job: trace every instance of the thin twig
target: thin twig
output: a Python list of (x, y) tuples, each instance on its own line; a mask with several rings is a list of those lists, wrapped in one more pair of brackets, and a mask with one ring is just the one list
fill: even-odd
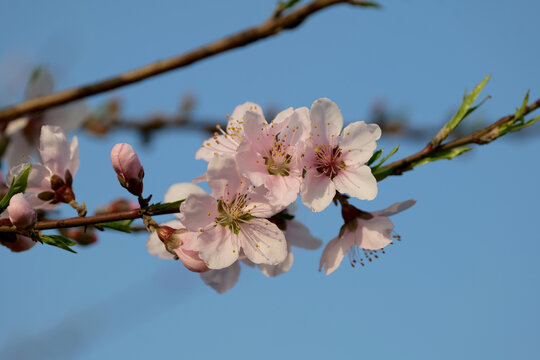
[[(424, 148), (420, 151), (404, 158), (391, 163), (378, 169), (380, 176), (377, 180), (379, 181), (390, 175), (400, 175), (406, 171), (412, 170), (412, 164), (418, 161), (441, 152), (460, 147), (469, 144), (477, 144), (482, 145), (492, 142), (500, 136), (499, 130), (503, 125), (514, 122), (516, 119), (514, 113), (501, 118), (495, 122), (479, 130), (436, 147), (433, 147), (431, 142)], [(522, 115), (527, 115), (540, 107), (540, 99), (526, 106)]]
[(309, 16), (327, 7), (341, 3), (350, 3), (351, 5), (366, 6), (363, 1), (335, 0), (315, 0), (284, 15), (269, 19), (263, 23), (177, 56), (155, 62), (131, 71), (83, 86), (69, 89), (19, 103), (0, 110), (0, 121), (8, 121), (29, 113), (43, 110), (97, 94), (102, 93), (143, 80), (166, 72), (186, 66), (211, 56), (256, 42), (257, 41), (277, 34), (286, 29), (292, 29), (298, 26)]

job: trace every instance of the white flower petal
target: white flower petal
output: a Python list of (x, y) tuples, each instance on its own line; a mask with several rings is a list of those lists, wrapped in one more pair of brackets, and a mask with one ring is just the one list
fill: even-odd
[(285, 260), (281, 263), (277, 265), (259, 264), (258, 263), (258, 267), (263, 274), (268, 277), (274, 277), (282, 274), (289, 271), (292, 266), (294, 259), (293, 253), (289, 250), (288, 254)]
[(78, 144), (78, 140), (77, 136), (74, 136), (71, 143), (70, 148), (70, 158), (67, 167), (71, 173), (72, 177), (73, 176), (75, 175), (77, 171), (79, 166), (80, 156)]
[(241, 144), (238, 149), (236, 156), (236, 161), (240, 170), (251, 182), (255, 186), (259, 186), (263, 185), (265, 179), (268, 175), (267, 167), (264, 160), (260, 154), (256, 153), (251, 149), (250, 144), (246, 141)]
[(238, 261), (226, 268), (218, 270), (213, 270), (200, 274), (201, 278), (205, 284), (211, 287), (220, 294), (224, 293), (236, 285), (239, 278), (241, 267)]
[(312, 124), (311, 135), (314, 141), (320, 144), (334, 144), (337, 140), (340, 133), (343, 127), (343, 118), (340, 110), (336, 104), (329, 99), (325, 98), (322, 98), (317, 100), (312, 104), (310, 114)]
[(217, 208), (217, 201), (210, 195), (203, 193), (193, 193), (187, 197), (186, 201), (182, 202), (180, 209), (180, 213), (179, 218), (189, 231), (199, 232), (202, 229), (204, 229), (214, 222), (219, 215)]
[(323, 251), (320, 261), (319, 272), (324, 268), (326, 275), (329, 275), (337, 269), (341, 263), (345, 255), (351, 248), (354, 244), (354, 240), (352, 234), (346, 230), (344, 236), (335, 238), (328, 243)]
[(40, 154), (44, 165), (50, 168), (53, 174), (59, 174), (63, 179), (66, 170), (71, 160), (71, 147), (66, 136), (59, 127), (55, 127), (46, 125), (41, 128), (40, 145)]
[(341, 193), (345, 193), (362, 200), (373, 200), (377, 194), (377, 182), (375, 178), (372, 174), (371, 169), (367, 166), (364, 165), (356, 167), (352, 166), (340, 171), (338, 175), (333, 179), (336, 189)]
[(386, 216), (386, 217), (394, 215), (407, 209), (413, 206), (416, 202), (415, 200), (411, 199), (409, 199), (409, 200), (392, 204), (392, 205), (385, 209), (373, 212), (372, 211), (372, 215), (377, 216)]
[(277, 226), (268, 220), (255, 218), (246, 223), (241, 224), (238, 238), (245, 255), (252, 261), (257, 264), (263, 263), (272, 265), (276, 265), (284, 261), (287, 255), (287, 246), (284, 234)]
[(198, 236), (197, 247), (199, 252), (199, 256), (207, 265), (211, 269), (220, 269), (228, 267), (238, 259), (240, 247), (236, 238), (227, 227), (217, 225), (217, 226), (204, 231)]
[(24, 129), (27, 125), (29, 121), (29, 117), (22, 117), (9, 122), (6, 128), (4, 133), (9, 136), (11, 136), (19, 132)]
[(236, 151), (238, 146), (238, 142), (234, 140), (229, 136), (221, 135), (217, 135), (204, 141), (200, 149), (196, 153), (195, 159), (202, 159), (210, 162), (215, 155), (234, 155)]
[(247, 111), (253, 111), (259, 114), (264, 117), (263, 112), (260, 106), (252, 102), (247, 102), (237, 106), (234, 110), (229, 119), (227, 126), (227, 132), (230, 134), (238, 133), (241, 137), (243, 134), (243, 123), (244, 117)]
[(392, 242), (391, 236), (394, 226), (388, 217), (376, 217), (365, 221), (359, 221), (358, 227), (356, 232), (361, 231), (361, 238), (357, 240), (356, 245), (363, 249), (372, 250), (377, 250), (383, 248)]
[(189, 195), (194, 194), (205, 194), (204, 190), (200, 187), (192, 183), (178, 183), (170, 186), (165, 194), (164, 199), (165, 202), (173, 202), (186, 199)]
[(331, 202), (335, 194), (336, 187), (330, 178), (312, 170), (307, 172), (305, 175), (304, 181), (301, 186), (302, 202), (314, 212), (319, 212), (325, 209)]
[(361, 150), (372, 154), (376, 147), (376, 141), (380, 139), (381, 133), (380, 127), (376, 124), (367, 124), (363, 121), (358, 121), (348, 125), (342, 132), (340, 140), (340, 147), (345, 150)]
[(232, 200), (230, 197), (236, 196), (237, 193), (242, 192), (241, 189), (248, 188), (247, 179), (243, 178), (240, 174), (235, 161), (233, 157), (229, 156), (222, 156), (216, 155), (209, 163), (206, 175), (208, 184), (215, 198), (219, 198), (222, 196), (225, 201)]

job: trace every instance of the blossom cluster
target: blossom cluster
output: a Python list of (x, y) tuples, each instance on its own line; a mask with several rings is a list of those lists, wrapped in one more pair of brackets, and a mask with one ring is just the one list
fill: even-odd
[[(195, 182), (206, 181), (211, 191), (208, 195), (202, 188), (190, 183), (173, 184), (165, 196), (165, 202), (183, 200), (176, 220), (166, 224), (148, 238), (148, 249), (152, 254), (165, 258), (178, 258), (190, 270), (200, 272), (203, 280), (219, 292), (224, 292), (236, 283), (240, 270), (239, 260), (250, 266), (257, 265), (266, 276), (276, 276), (289, 270), (293, 261), (291, 245), (314, 250), (321, 245), (321, 241), (313, 237), (305, 226), (293, 220), (289, 208), (300, 195), (302, 203), (314, 212), (322, 211), (331, 204), (337, 193), (362, 200), (373, 200), (377, 194), (377, 182), (367, 163), (376, 148), (381, 131), (378, 125), (358, 121), (343, 128), (343, 117), (337, 105), (324, 97), (315, 101), (310, 108), (287, 109), (279, 113), (269, 123), (265, 118), (261, 107), (249, 101), (237, 107), (228, 119), (227, 127), (203, 142), (195, 157), (209, 162), (206, 173), (196, 178)], [(321, 259), (321, 266), (328, 275), (335, 270), (347, 252), (354, 246), (371, 251), (381, 249), (392, 242), (393, 225), (387, 217), (412, 205), (412, 200), (403, 204), (396, 204), (388, 210), (364, 220), (350, 219), (341, 235), (329, 243)]]
[[(159, 225), (148, 216), (143, 217), (146, 228), (152, 232), (147, 242), (148, 252), (162, 258), (180, 260), (188, 270), (200, 273), (203, 281), (219, 292), (227, 291), (237, 282), (240, 271), (240, 262), (259, 269), (265, 276), (276, 276), (287, 272), (294, 263), (291, 248), (318, 249), (323, 241), (312, 236), (308, 228), (294, 219), (293, 212), (297, 198), (313, 212), (321, 212), (334, 201), (341, 204), (344, 223), (338, 236), (327, 244), (320, 259), (320, 269), (329, 274), (336, 270), (348, 252), (352, 266), (363, 261), (360, 252), (368, 259), (393, 241), (393, 224), (387, 217), (413, 206), (414, 200), (397, 203), (384, 210), (368, 213), (349, 204), (348, 199), (373, 200), (377, 194), (377, 182), (368, 164), (377, 146), (381, 131), (378, 125), (358, 121), (344, 127), (341, 111), (335, 103), (326, 98), (315, 100), (311, 107), (289, 108), (277, 114), (269, 123), (260, 106), (250, 101), (238, 106), (228, 118), (227, 129), (221, 129), (203, 143), (195, 156), (208, 162), (207, 172), (190, 182), (171, 185), (165, 196), (165, 203), (182, 201), (174, 220)], [(19, 119), (11, 124), (8, 162), (12, 166), (1, 185), (3, 192), (24, 173), (29, 171), (24, 193), (14, 194), (0, 217), (0, 223), (13, 225), (21, 231), (14, 233), (1, 233), (0, 242), (15, 252), (27, 250), (35, 244), (36, 238), (31, 238), (38, 211), (51, 210), (63, 202), (77, 209), (79, 216), (85, 216), (86, 208), (75, 201), (73, 178), (79, 168), (79, 150), (76, 136), (70, 143), (64, 131), (84, 114), (84, 106), (77, 105), (52, 114), (47, 112), (36, 118)], [(139, 199), (138, 205), (126, 202), (129, 209), (147, 208), (149, 199), (142, 198), (144, 170), (136, 153), (128, 143), (115, 144), (111, 152), (111, 162), (120, 184)], [(36, 74), (28, 88), (28, 98), (52, 91), (52, 79), (46, 70)], [(97, 239), (91, 227), (60, 231), (80, 244), (92, 244)], [(25, 142), (39, 137), (39, 162), (30, 165), (27, 159), (34, 153)], [(209, 194), (195, 183), (203, 181), (208, 184)]]

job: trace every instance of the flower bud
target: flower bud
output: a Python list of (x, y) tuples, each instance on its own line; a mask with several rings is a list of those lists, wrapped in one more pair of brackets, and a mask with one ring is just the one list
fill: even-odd
[(143, 184), (144, 170), (137, 155), (131, 146), (126, 143), (120, 143), (115, 145), (111, 151), (111, 161), (114, 169), (118, 176), (118, 179), (121, 185), (134, 195), (139, 196), (142, 194), (143, 188)]
[(35, 211), (30, 205), (22, 193), (16, 193), (10, 200), (9, 207), (8, 205), (7, 209), (11, 223), (18, 228), (26, 228), (30, 227), (35, 224), (37, 219)]
[(174, 229), (168, 226), (161, 226), (157, 231), (158, 236), (165, 246), (168, 251), (178, 256), (179, 259), (189, 271), (202, 273), (210, 270), (202, 259), (200, 259), (198, 251), (189, 249), (188, 247), (194, 239), (196, 239), (196, 233), (190, 232), (185, 229)]

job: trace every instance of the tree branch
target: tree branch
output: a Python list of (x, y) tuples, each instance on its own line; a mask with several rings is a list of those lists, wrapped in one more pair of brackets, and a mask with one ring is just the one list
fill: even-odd
[[(414, 164), (420, 161), (444, 152), (470, 144), (477, 144), (481, 145), (488, 144), (507, 132), (501, 132), (506, 127), (512, 124), (519, 119), (515, 113), (501, 118), (492, 124), (481, 129), (464, 136), (435, 147), (432, 146), (432, 140), (425, 148), (418, 152), (402, 159), (381, 167), (374, 172), (375, 177), (380, 181), (390, 175), (400, 175), (404, 172), (414, 169)], [(529, 105), (524, 107), (521, 117), (527, 115), (540, 107), (540, 99), (538, 99)]]
[(176, 69), (183, 67), (220, 53), (253, 43), (257, 41), (277, 34), (286, 29), (292, 29), (298, 26), (309, 16), (327, 7), (341, 3), (347, 3), (358, 6), (373, 6), (370, 2), (346, 0), (315, 0), (286, 14), (271, 18), (263, 23), (177, 56), (150, 64), (131, 71), (80, 87), (69, 89), (19, 103), (0, 110), (0, 121), (5, 122), (29, 113), (43, 110), (121, 87)]

